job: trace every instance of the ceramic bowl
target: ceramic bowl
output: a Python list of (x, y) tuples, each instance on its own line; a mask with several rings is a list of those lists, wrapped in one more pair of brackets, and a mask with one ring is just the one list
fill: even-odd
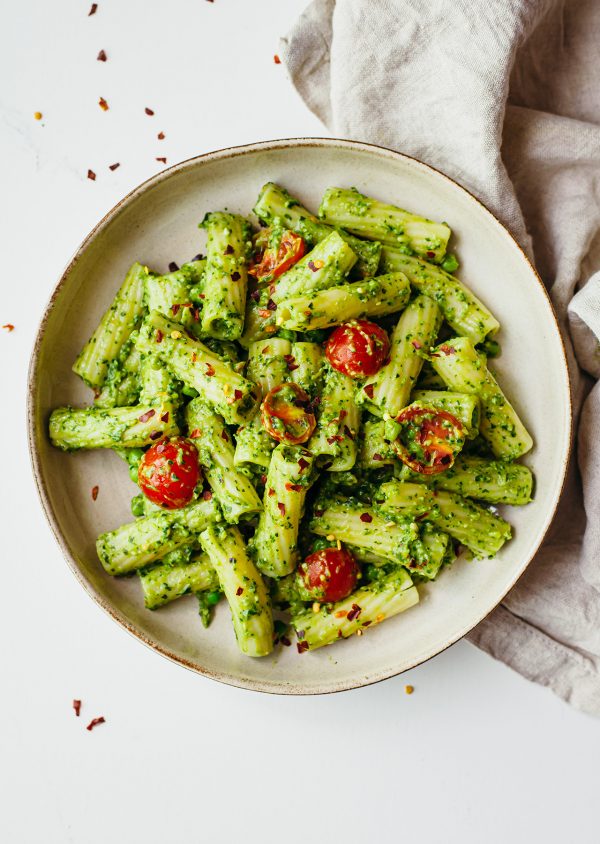
[[(549, 526), (558, 501), (568, 461), (571, 422), (569, 386), (564, 350), (554, 313), (539, 277), (510, 234), (479, 201), (445, 175), (410, 157), (370, 145), (338, 140), (305, 139), (262, 143), (205, 154), (167, 169), (128, 194), (89, 234), (66, 269), (51, 298), (37, 336), (30, 369), (29, 440), (36, 482), (47, 518), (72, 571), (89, 594), (127, 630), (161, 654), (206, 676), (249, 689), (288, 694), (321, 693), (353, 688), (387, 678), (425, 661), (465, 635), (501, 601), (532, 559)], [(298, 654), (295, 647), (277, 648), (271, 657), (253, 660), (238, 653), (227, 606), (222, 602), (209, 629), (201, 627), (194, 597), (186, 597), (153, 613), (144, 609), (138, 578), (115, 579), (105, 574), (95, 555), (96, 535), (131, 520), (130, 499), (136, 491), (121, 460), (110, 451), (65, 454), (51, 447), (46, 433), (49, 413), (57, 405), (90, 403), (90, 392), (71, 371), (72, 362), (110, 302), (129, 265), (135, 260), (164, 272), (170, 260), (183, 263), (204, 248), (198, 225), (206, 211), (225, 208), (248, 215), (264, 181), (279, 182), (315, 210), (326, 186), (350, 186), (435, 219), (447, 221), (454, 232), (451, 248), (461, 259), (460, 275), (501, 321), (502, 356), (493, 364), (500, 380), (535, 439), (535, 448), (525, 459), (536, 475), (535, 501), (507, 513), (515, 534), (495, 559), (470, 562), (460, 558), (436, 583), (421, 588), (421, 604), (358, 637), (310, 653)], [(91, 488), (99, 486), (98, 500), (92, 501)]]

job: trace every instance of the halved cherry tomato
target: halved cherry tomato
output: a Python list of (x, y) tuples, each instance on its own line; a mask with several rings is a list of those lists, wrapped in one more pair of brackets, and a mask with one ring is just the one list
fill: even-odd
[(326, 357), (333, 368), (352, 378), (359, 378), (374, 375), (380, 369), (388, 355), (390, 346), (388, 336), (384, 329), (374, 323), (363, 320), (354, 320), (336, 328), (329, 337), (325, 349)]
[(401, 427), (399, 435), (393, 444), (401, 460), (413, 470), (426, 475), (436, 474), (444, 471), (452, 466), (455, 457), (464, 444), (465, 432), (463, 425), (457, 418), (448, 412), (426, 407), (409, 407), (400, 413), (396, 420)]
[(316, 426), (316, 419), (310, 408), (310, 399), (306, 392), (294, 383), (285, 383), (275, 387), (267, 393), (263, 401), (261, 411), (262, 424), (270, 435), (276, 440), (290, 444), (298, 444), (306, 442), (312, 434)]
[(290, 230), (278, 230), (270, 227), (261, 230), (255, 237), (254, 245), (258, 253), (253, 263), (247, 271), (261, 282), (273, 280), (283, 274), (302, 258), (306, 251), (306, 245), (304, 239)]
[(190, 441), (182, 437), (163, 438), (145, 453), (138, 467), (138, 481), (143, 494), (152, 502), (166, 509), (175, 509), (183, 507), (191, 501), (196, 487), (201, 478), (201, 473), (198, 462), (198, 451)]
[(318, 551), (308, 556), (299, 567), (299, 574), (305, 587), (314, 599), (327, 602), (334, 602), (342, 600), (352, 593), (355, 588), (360, 570), (354, 557), (347, 549), (328, 548)]

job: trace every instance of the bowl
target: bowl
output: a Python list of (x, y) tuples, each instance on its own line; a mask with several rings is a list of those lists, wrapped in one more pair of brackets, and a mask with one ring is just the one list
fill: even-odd
[[(521, 575), (541, 543), (555, 512), (567, 468), (571, 430), (570, 390), (564, 348), (549, 298), (536, 272), (511, 235), (479, 201), (444, 174), (408, 156), (368, 144), (332, 139), (295, 139), (252, 144), (205, 154), (168, 168), (131, 192), (102, 219), (80, 246), (54, 290), (39, 329), (30, 366), (28, 412), (29, 445), (37, 487), (48, 521), (71, 569), (88, 594), (124, 628), (159, 653), (198, 673), (236, 686), (283, 694), (327, 693), (362, 686), (398, 674), (434, 656), (465, 635), (496, 606)], [(113, 579), (104, 572), (95, 554), (96, 535), (131, 520), (130, 499), (136, 491), (121, 460), (111, 451), (65, 454), (51, 447), (46, 431), (50, 411), (61, 404), (88, 405), (91, 393), (71, 371), (71, 364), (113, 297), (129, 265), (136, 260), (163, 272), (170, 261), (184, 262), (203, 249), (198, 224), (206, 211), (225, 208), (248, 215), (263, 183), (270, 180), (282, 184), (314, 210), (326, 186), (355, 186), (361, 191), (449, 224), (454, 232), (451, 247), (462, 263), (458, 274), (488, 306), (501, 322), (502, 356), (493, 363), (502, 385), (536, 441), (525, 461), (537, 476), (535, 500), (525, 507), (508, 509), (515, 536), (493, 560), (459, 560), (434, 583), (420, 588), (421, 604), (368, 632), (314, 652), (299, 654), (295, 647), (277, 648), (269, 658), (251, 659), (238, 653), (227, 606), (221, 603), (208, 630), (201, 626), (194, 597), (186, 597), (153, 613), (144, 609), (138, 578)], [(90, 493), (98, 485), (97, 501)]]

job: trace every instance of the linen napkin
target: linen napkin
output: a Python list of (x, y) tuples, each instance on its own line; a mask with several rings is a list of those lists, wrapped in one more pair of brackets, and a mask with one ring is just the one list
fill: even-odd
[(576, 454), (554, 524), (534, 561), (501, 605), (468, 636), (471, 641), (528, 678), (547, 686), (578, 708), (600, 716), (600, 384), (600, 271), (600, 225), (600, 78), (597, 59), (600, 40), (600, 4), (593, 0), (566, 3), (561, 0), (313, 0), (281, 44), (280, 54), (300, 95), (335, 135), (392, 147), (435, 165), (474, 192), (500, 218), (533, 257), (552, 298), (567, 344), (577, 428)]

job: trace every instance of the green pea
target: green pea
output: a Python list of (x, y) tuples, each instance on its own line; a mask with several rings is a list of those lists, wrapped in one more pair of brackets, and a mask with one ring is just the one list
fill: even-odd
[(130, 478), (133, 482), (137, 484), (138, 482), (138, 466), (136, 465), (130, 465), (129, 468), (129, 474)]
[(444, 260), (441, 265), (444, 270), (449, 273), (454, 273), (458, 269), (459, 265), (458, 260), (454, 254), (450, 253), (445, 256)]
[(219, 591), (211, 591), (205, 594), (205, 601), (208, 606), (212, 606), (216, 605), (219, 601), (222, 593)]
[(134, 517), (140, 517), (144, 515), (144, 497), (141, 493), (132, 498), (131, 503), (131, 511)]

